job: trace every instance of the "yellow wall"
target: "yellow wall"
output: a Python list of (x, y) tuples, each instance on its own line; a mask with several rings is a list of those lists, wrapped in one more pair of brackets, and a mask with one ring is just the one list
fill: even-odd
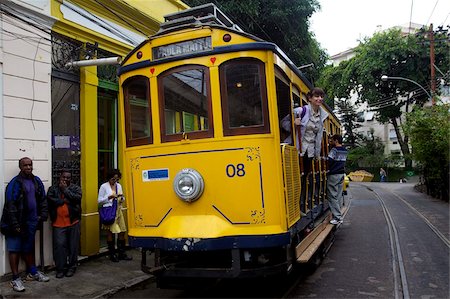
[(80, 114), (81, 134), (80, 138), (81, 142), (81, 179), (83, 192), (81, 230), (81, 255), (91, 255), (97, 253), (99, 249), (99, 224), (97, 203), (98, 181), (98, 145), (97, 98), (98, 81), (96, 67), (85, 67), (80, 69)]

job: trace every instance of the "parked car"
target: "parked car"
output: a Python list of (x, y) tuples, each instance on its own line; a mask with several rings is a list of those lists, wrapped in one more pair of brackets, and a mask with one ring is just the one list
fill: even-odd
[(343, 194), (346, 195), (347, 195), (347, 190), (349, 186), (349, 181), (350, 181), (349, 177), (345, 174), (344, 175), (344, 179)]

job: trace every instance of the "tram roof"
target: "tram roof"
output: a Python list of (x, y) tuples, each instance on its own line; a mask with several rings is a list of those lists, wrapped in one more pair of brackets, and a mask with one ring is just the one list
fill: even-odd
[[(287, 55), (275, 44), (264, 40), (258, 37), (244, 31), (237, 25), (232, 22), (217, 6), (212, 3), (202, 5), (164, 16), (165, 22), (160, 24), (160, 30), (139, 45), (127, 55), (118, 71), (119, 75), (135, 69), (152, 66), (157, 64), (195, 57), (247, 50), (271, 50), (281, 58), (302, 80), (309, 89), (313, 89), (313, 85), (297, 67)], [(224, 29), (249, 38), (255, 41), (249, 43), (226, 46), (220, 46), (208, 51), (204, 51), (196, 53), (191, 53), (174, 57), (169, 57), (153, 61), (147, 60), (127, 66), (123, 66), (130, 56), (131, 56), (150, 40), (158, 38), (173, 32), (189, 29), (202, 29), (205, 28), (211, 28)], [(329, 106), (325, 104), (329, 112), (333, 113)]]

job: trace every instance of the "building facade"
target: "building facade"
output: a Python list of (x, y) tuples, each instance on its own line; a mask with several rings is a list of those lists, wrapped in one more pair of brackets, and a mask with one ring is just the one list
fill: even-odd
[[(376, 120), (376, 115), (377, 111), (368, 106), (366, 102), (357, 106), (356, 110), (358, 115), (357, 123), (361, 126), (355, 129), (355, 133), (359, 133), (369, 138), (374, 137), (379, 138), (384, 146), (384, 156), (393, 156), (402, 157), (402, 153), (401, 150), (394, 127), (391, 123), (381, 123)], [(333, 66), (337, 66), (343, 61), (349, 60), (356, 55), (354, 47), (353, 48), (334, 55), (329, 58)], [(402, 34), (405, 35), (417, 32), (423, 25), (413, 23), (392, 27), (401, 30)], [(353, 93), (349, 101), (355, 105), (358, 101), (357, 94)], [(386, 165), (389, 166), (397, 166), (404, 167), (404, 159), (398, 159), (397, 165)], [(382, 28), (378, 28), (378, 30), (382, 30)], [(403, 101), (407, 99), (399, 99)], [(334, 100), (339, 101), (339, 98)]]
[[(53, 183), (63, 168), (71, 170), (74, 182), (80, 184), (83, 192), (82, 207), (82, 226), (81, 255), (94, 255), (101, 250), (104, 237), (99, 228), (97, 194), (99, 185), (104, 182), (107, 169), (121, 167), (117, 146), (121, 137), (117, 132), (117, 100), (118, 85), (115, 65), (80, 67), (69, 66), (74, 61), (108, 57), (124, 57), (132, 49), (158, 30), (164, 15), (188, 8), (184, 3), (178, 0), (155, 0), (151, 1), (125, 0), (112, 1), (104, 0), (18, 0), (14, 1), (0, 0), (1, 9), (0, 72), (0, 114), (2, 118), (0, 125), (0, 157), (3, 161), (0, 171), (0, 179), (3, 183), (3, 191), (10, 179), (19, 172), (18, 159), (27, 156), (33, 160), (34, 174), (39, 176), (47, 189)], [(41, 234), (37, 232), (36, 251), (37, 263), (46, 266), (53, 264), (52, 250), (51, 227), (47, 221)], [(4, 237), (0, 235), (0, 276), (10, 272)], [(4, 192), (0, 192), (0, 206), (4, 204)]]

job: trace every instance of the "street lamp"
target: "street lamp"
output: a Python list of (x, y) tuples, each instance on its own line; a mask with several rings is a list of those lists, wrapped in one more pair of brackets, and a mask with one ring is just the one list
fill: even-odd
[(387, 82), (385, 81), (392, 80), (404, 80), (413, 83), (422, 89), (427, 95), (429, 99), (432, 99), (432, 97), (428, 91), (421, 85), (415, 81), (407, 78), (401, 77), (391, 77), (386, 75), (382, 75), (381, 78), (381, 80)]

